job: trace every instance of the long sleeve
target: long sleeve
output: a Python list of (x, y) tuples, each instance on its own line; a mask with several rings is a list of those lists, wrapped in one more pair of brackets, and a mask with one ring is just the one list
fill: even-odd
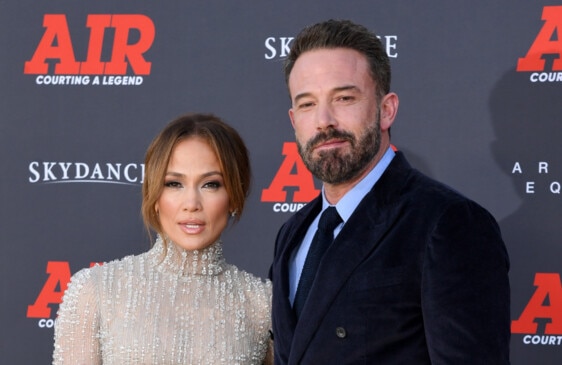
[(87, 365), (102, 364), (99, 339), (99, 305), (95, 286), (91, 276), (91, 270), (87, 269), (79, 272), (73, 276), (60, 306), (55, 324), (55, 342), (53, 360), (53, 365), (61, 365), (65, 364), (74, 365)]
[(429, 351), (432, 364), (509, 364), (510, 292), (508, 277), (509, 259), (495, 220), (484, 209), (468, 201), (451, 205), (445, 210), (436, 225), (426, 249), (426, 257), (423, 270), (422, 299), (423, 314)]

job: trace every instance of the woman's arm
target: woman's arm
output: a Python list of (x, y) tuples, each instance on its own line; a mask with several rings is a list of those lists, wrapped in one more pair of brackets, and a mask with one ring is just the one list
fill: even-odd
[(83, 269), (73, 276), (64, 294), (63, 299), (58, 311), (55, 326), (53, 365), (61, 365), (66, 364), (73, 365), (78, 364), (87, 365), (102, 364), (99, 339), (99, 307), (95, 284), (91, 269)]

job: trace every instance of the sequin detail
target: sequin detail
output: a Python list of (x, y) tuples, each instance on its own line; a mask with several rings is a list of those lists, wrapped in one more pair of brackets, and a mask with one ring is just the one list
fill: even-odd
[(165, 242), (159, 237), (151, 251), (80, 271), (73, 276), (59, 309), (55, 327), (55, 343), (53, 364), (102, 364), (106, 365), (147, 364), (261, 364), (266, 354), (269, 339), (271, 299), (271, 283), (260, 279), (225, 262), (220, 241), (200, 251), (185, 251), (171, 242)]

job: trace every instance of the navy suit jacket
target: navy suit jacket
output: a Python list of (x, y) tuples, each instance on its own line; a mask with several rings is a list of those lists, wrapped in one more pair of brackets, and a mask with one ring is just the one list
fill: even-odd
[(321, 196), (315, 199), (300, 210), (283, 225), (277, 236), (274, 260), (269, 273), (273, 283), (273, 309), (272, 318), (276, 365), (287, 364), (447, 364), (494, 365), (509, 364), (510, 317), (509, 258), (496, 221), (485, 209), (450, 188), (427, 177), (410, 167), (402, 153), (398, 152), (380, 179), (359, 204), (323, 258), (298, 322), (289, 302), (288, 266), (291, 255), (299, 246), (308, 227), (321, 210)]

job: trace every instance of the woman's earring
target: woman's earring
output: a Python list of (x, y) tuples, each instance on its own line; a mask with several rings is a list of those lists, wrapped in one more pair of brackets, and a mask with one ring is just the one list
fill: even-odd
[(230, 212), (231, 217), (233, 217), (234, 218), (237, 214), (237, 210), (233, 210), (235, 211)]

